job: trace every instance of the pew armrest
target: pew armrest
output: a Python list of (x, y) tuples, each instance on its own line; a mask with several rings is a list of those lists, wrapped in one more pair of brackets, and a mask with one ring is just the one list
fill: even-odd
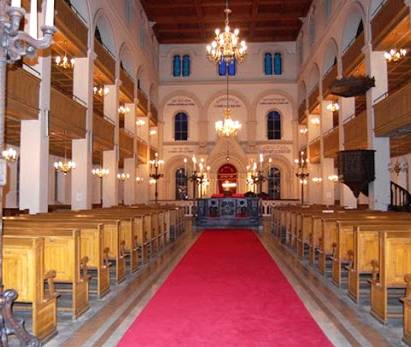
[(58, 297), (58, 295), (55, 289), (55, 287), (54, 280), (56, 276), (56, 271), (52, 270), (51, 270), (45, 274), (45, 280), (47, 281), (48, 287), (47, 293), (45, 296), (44, 302), (48, 301), (57, 297)]
[(371, 280), (373, 284), (377, 284), (378, 283), (379, 267), (379, 262), (377, 260), (373, 260), (371, 261), (372, 271), (372, 280)]
[(88, 268), (87, 264), (89, 260), (90, 259), (86, 256), (82, 258), (81, 258), (80, 262), (81, 276), (81, 278), (80, 276), (81, 281), (88, 281), (90, 277), (88, 274)]
[(403, 299), (404, 303), (411, 305), (411, 274), (407, 274), (404, 276), (404, 280), (406, 283), (406, 291), (405, 296)]
[(107, 248), (104, 248), (103, 253), (103, 267), (105, 268), (109, 268), (110, 264), (109, 259), (109, 255), (110, 251), (109, 247), (105, 247)]

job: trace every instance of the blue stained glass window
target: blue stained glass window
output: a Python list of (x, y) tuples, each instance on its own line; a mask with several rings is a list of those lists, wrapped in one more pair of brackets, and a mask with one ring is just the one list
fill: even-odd
[(265, 75), (272, 75), (273, 73), (273, 63), (272, 54), (270, 53), (265, 53), (264, 60), (264, 69)]
[(235, 60), (227, 66), (226, 62), (223, 60), (221, 60), (218, 65), (218, 72), (219, 76), (226, 76), (228, 72), (229, 77), (230, 76), (235, 76), (236, 74), (236, 67), (237, 65), (236, 60)]
[(221, 60), (218, 65), (218, 70), (219, 76), (225, 76), (227, 73), (227, 65), (225, 61), (223, 60)]
[(281, 139), (281, 116), (279, 112), (275, 111), (272, 111), (268, 113), (267, 118), (267, 138), (270, 140), (277, 140)]
[(228, 72), (229, 76), (235, 76), (236, 74), (236, 67), (237, 65), (236, 60), (233, 60), (228, 66)]
[(185, 55), (183, 56), (182, 65), (182, 76), (186, 77), (190, 76), (191, 71), (190, 62), (190, 57), (189, 55)]
[(188, 137), (188, 115), (185, 113), (181, 112), (175, 115), (175, 140), (178, 141), (187, 141)]
[(181, 57), (179, 55), (175, 55), (173, 58), (173, 75), (174, 77), (178, 77), (181, 76)]
[(275, 53), (274, 56), (274, 74), (277, 75), (281, 75), (282, 73), (282, 57), (281, 53)]

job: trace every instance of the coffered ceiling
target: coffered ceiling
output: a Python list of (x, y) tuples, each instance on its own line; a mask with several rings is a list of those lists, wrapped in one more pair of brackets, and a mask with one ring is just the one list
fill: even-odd
[[(225, 0), (140, 0), (150, 21), (155, 23), (154, 30), (160, 43), (164, 44), (181, 43), (206, 43), (213, 39), (215, 27), (224, 28), (224, 18)], [(232, 11), (230, 18), (230, 24), (232, 28), (238, 27), (241, 31), (239, 36), (250, 42), (289, 41), (295, 41), (302, 24), (300, 19), (306, 16), (313, 0), (231, 0), (228, 5)]]

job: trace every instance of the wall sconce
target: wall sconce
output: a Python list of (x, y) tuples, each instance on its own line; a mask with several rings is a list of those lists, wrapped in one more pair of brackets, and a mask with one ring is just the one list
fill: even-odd
[(17, 160), (17, 151), (11, 147), (7, 149), (2, 151), (2, 158), (9, 162), (13, 162)]
[(94, 86), (93, 91), (94, 95), (105, 96), (109, 94), (109, 89), (108, 87), (104, 87)]
[(301, 127), (299, 131), (301, 135), (302, 134), (304, 135), (308, 132), (308, 128), (306, 127)]
[(327, 105), (326, 109), (331, 112), (334, 112), (339, 111), (340, 107), (338, 103), (331, 102), (331, 103)]
[(401, 59), (407, 54), (407, 50), (405, 49), (398, 49), (400, 50), (394, 49), (389, 50), (391, 51), (386, 51), (384, 54), (385, 59), (389, 62), (397, 62)]
[(149, 132), (149, 135), (152, 136), (158, 135), (157, 134), (157, 129), (155, 128), (151, 128)]
[(120, 105), (119, 109), (118, 110), (119, 113), (121, 114), (125, 114), (129, 112), (130, 112), (130, 108), (124, 105)]
[(320, 125), (320, 118), (318, 117), (314, 117), (310, 119), (310, 123), (313, 125)]
[(129, 179), (130, 178), (130, 174), (128, 173), (118, 173), (117, 175), (117, 179), (124, 182), (125, 181)]
[(338, 175), (330, 175), (329, 177), (328, 175), (328, 180), (335, 183), (339, 181), (339, 179)]
[(139, 127), (141, 127), (145, 125), (145, 123), (146, 125), (145, 120), (141, 119), (139, 119), (136, 121), (136, 125)]
[(322, 182), (322, 178), (320, 177), (313, 177), (312, 180), (313, 183), (318, 184)]

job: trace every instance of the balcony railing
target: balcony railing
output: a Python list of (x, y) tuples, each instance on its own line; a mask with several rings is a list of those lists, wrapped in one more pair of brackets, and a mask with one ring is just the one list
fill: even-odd
[(76, 101), (53, 87), (51, 88), (50, 111), (50, 131), (62, 132), (66, 131), (71, 134), (71, 138), (84, 138), (86, 133), (86, 114), (87, 108)]
[(323, 141), (324, 152), (324, 156), (327, 157), (335, 158), (339, 149), (339, 133), (338, 128), (334, 129), (324, 136)]
[(56, 14), (55, 19), (55, 24), (59, 32), (65, 36), (69, 41), (85, 54), (86, 54), (87, 50), (88, 34), (88, 29), (82, 20), (66, 2), (66, 1), (61, 0), (55, 2), (55, 10)]
[(120, 73), (121, 85), (120, 89), (127, 95), (130, 100), (130, 102), (133, 102), (134, 100), (134, 83), (130, 76), (122, 69), (120, 69)]
[(303, 122), (305, 117), (306, 117), (306, 100), (304, 99), (301, 103), (298, 109), (298, 117), (299, 123), (301, 123)]
[(36, 77), (22, 68), (10, 69), (7, 70), (7, 88), (6, 95), (7, 99), (6, 101), (7, 107), (6, 112), (14, 118), (22, 120), (25, 119), (37, 119), (39, 111), (39, 97), (40, 79)]
[(119, 141), (120, 151), (123, 157), (125, 158), (129, 157), (133, 157), (134, 153), (134, 139), (128, 133), (123, 130), (125, 129), (120, 129), (119, 136)]
[(150, 118), (153, 123), (157, 125), (158, 123), (158, 112), (156, 106), (152, 103), (150, 103), (150, 110), (151, 116)]
[(350, 75), (353, 70), (359, 65), (364, 58), (364, 53), (363, 55), (362, 49), (365, 44), (364, 31), (355, 39), (351, 45), (347, 48), (342, 57), (342, 61), (344, 77)]
[(364, 111), (357, 116), (352, 118), (344, 124), (344, 149), (346, 150), (363, 149), (367, 149), (367, 116), (366, 111)]
[(319, 99), (318, 101), (319, 95), (319, 86), (316, 86), (310, 94), (308, 102), (309, 102), (308, 107), (309, 112), (312, 113), (319, 104)]
[(375, 131), (377, 136), (387, 136), (404, 128), (409, 128), (411, 124), (411, 83), (408, 84), (374, 105), (375, 123)]
[(311, 163), (316, 164), (320, 163), (321, 159), (321, 155), (320, 150), (321, 146), (320, 145), (320, 140), (318, 139), (309, 145), (309, 159)]
[(102, 147), (107, 150), (113, 149), (114, 145), (114, 132), (115, 126), (111, 122), (106, 119), (95, 113), (94, 112), (93, 119), (93, 141), (98, 143)]
[(140, 89), (139, 88), (137, 94), (138, 100), (138, 104), (137, 106), (140, 112), (140, 115), (145, 116), (147, 116), (148, 110), (148, 102), (147, 97), (144, 92)]
[(404, 0), (387, 0), (383, 5), (378, 12), (373, 18), (371, 22), (372, 36), (372, 43), (375, 50), (385, 49), (389, 47), (379, 47), (382, 42), (386, 36), (390, 33), (392, 33), (394, 29), (402, 20), (406, 18), (409, 13), (409, 7), (406, 5)]
[(330, 94), (330, 92), (331, 86), (336, 79), (337, 77), (337, 65), (334, 65), (326, 74), (323, 79), (322, 84), (323, 90), (322, 88), (323, 94), (323, 98), (324, 98)]
[(148, 147), (145, 143), (139, 142), (138, 141), (137, 148), (138, 156), (143, 162), (147, 162), (147, 153)]
[(111, 54), (108, 51), (99, 41), (95, 39), (94, 42), (94, 50), (97, 56), (97, 57), (96, 61), (95, 59), (96, 65), (104, 74), (108, 78), (112, 81), (114, 81), (115, 65), (115, 61)]

